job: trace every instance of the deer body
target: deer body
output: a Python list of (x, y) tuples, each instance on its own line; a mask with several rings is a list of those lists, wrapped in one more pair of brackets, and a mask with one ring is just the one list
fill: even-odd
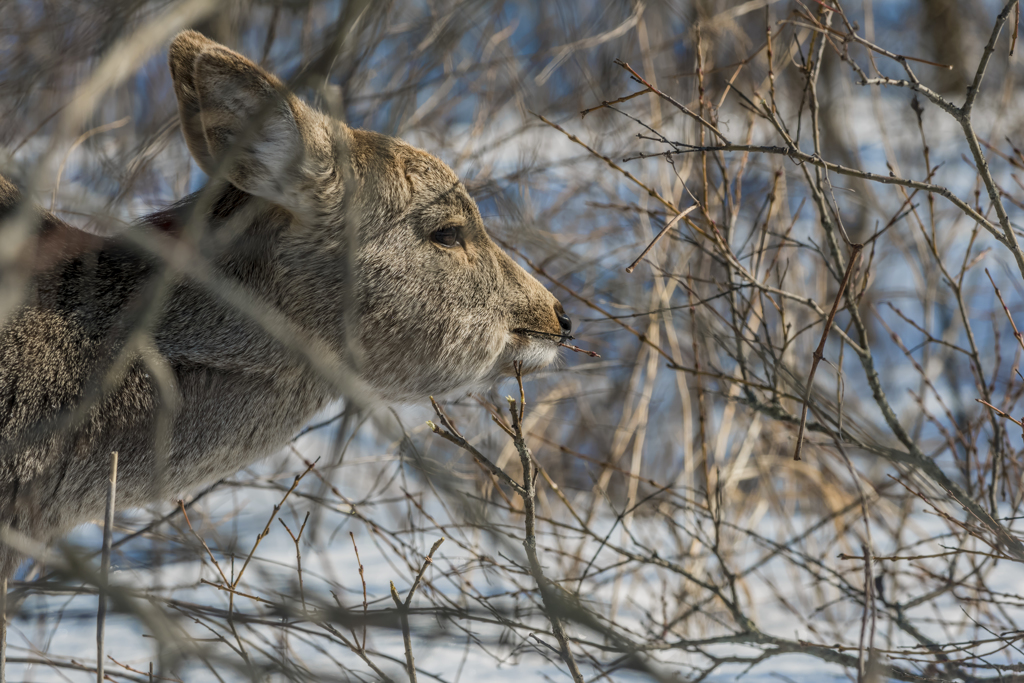
[[(452, 171), (439, 160), (396, 139), (348, 127), (304, 106), (275, 79), (241, 56), (191, 31), (173, 41), (170, 60), (184, 136), (197, 163), (221, 186), (194, 196), (108, 240), (84, 234), (46, 213), (39, 214), (33, 273), (23, 305), (0, 325), (0, 524), (45, 544), (77, 525), (103, 514), (110, 451), (119, 452), (118, 506), (133, 506), (176, 495), (232, 473), (282, 447), (320, 408), (342, 395), (373, 401), (409, 401), (486, 384), (509, 374), (514, 360), (534, 370), (550, 363), (570, 324), (556, 299), (488, 239), (476, 207)], [(21, 207), (17, 191), (0, 177), (0, 219)], [(23, 556), (0, 543), (0, 577), (11, 577)]]

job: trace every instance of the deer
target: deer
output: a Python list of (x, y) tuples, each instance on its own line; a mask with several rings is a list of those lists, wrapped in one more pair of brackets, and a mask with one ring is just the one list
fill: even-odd
[[(282, 81), (247, 58), (190, 29), (177, 35), (169, 47), (169, 63), (183, 136), (194, 161), (209, 178), (207, 187), (109, 237), (86, 232), (28, 204), (11, 182), (0, 176), (0, 221), (32, 220), (26, 282), (20, 302), (0, 324), (0, 530), (46, 547), (78, 525), (103, 516), (111, 452), (118, 452), (117, 507), (135, 507), (175, 496), (230, 475), (282, 448), (314, 416), (338, 398), (379, 404), (414, 402), (491, 385), (516, 371), (539, 371), (554, 362), (572, 327), (560, 301), (489, 238), (477, 206), (453, 170), (440, 159), (394, 137), (353, 127), (302, 102)], [(25, 557), (21, 544), (0, 542), (0, 579), (12, 578)]]

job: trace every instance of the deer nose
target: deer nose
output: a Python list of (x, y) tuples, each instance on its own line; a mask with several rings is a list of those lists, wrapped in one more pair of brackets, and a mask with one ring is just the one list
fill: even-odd
[(556, 303), (554, 309), (555, 309), (556, 317), (561, 327), (562, 331), (565, 336), (568, 336), (571, 331), (572, 327), (571, 319), (566, 315), (561, 303)]

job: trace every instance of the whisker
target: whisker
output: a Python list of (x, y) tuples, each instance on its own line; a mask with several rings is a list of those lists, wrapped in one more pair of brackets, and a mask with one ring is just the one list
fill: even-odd
[(559, 340), (560, 341), (569, 341), (575, 339), (575, 337), (568, 335), (556, 334), (524, 328), (515, 328), (512, 332), (526, 335)]
[(587, 350), (571, 344), (565, 343), (576, 338), (570, 335), (560, 335), (523, 328), (517, 328), (512, 332), (528, 335), (557, 340), (557, 345), (578, 352), (586, 354), (594, 358), (600, 358), (601, 356), (595, 352)]

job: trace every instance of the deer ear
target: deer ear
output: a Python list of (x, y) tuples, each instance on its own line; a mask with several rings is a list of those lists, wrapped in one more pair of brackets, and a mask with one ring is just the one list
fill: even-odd
[(290, 210), (297, 210), (309, 181), (323, 173), (332, 159), (330, 137), (321, 119), (286, 90), (280, 81), (244, 57), (192, 31), (186, 31), (177, 36), (171, 46), (170, 61), (183, 131), (190, 151), (204, 172), (212, 176), (221, 164), (226, 178), (239, 189), (274, 202)]
[(179, 110), (179, 116), (183, 134), (190, 152), (203, 172), (210, 175), (216, 166), (208, 148), (200, 117), (200, 102), (194, 79), (194, 68), (196, 59), (203, 50), (217, 46), (215, 42), (208, 39), (200, 33), (191, 30), (179, 33), (171, 44), (169, 54), (169, 65)]

